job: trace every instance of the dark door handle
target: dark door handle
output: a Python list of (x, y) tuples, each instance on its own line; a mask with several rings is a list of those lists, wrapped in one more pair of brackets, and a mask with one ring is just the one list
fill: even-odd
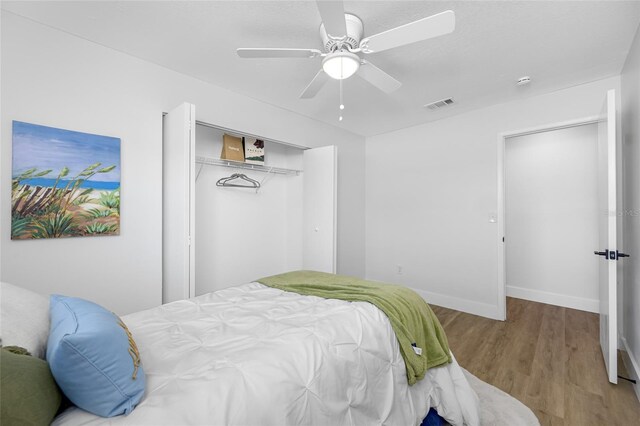
[(630, 257), (630, 255), (628, 254), (623, 253), (619, 252), (617, 252), (617, 257), (620, 258)]
[(606, 258), (608, 258), (608, 255), (609, 251), (607, 250), (603, 251), (594, 251), (595, 256), (596, 255), (603, 256)]

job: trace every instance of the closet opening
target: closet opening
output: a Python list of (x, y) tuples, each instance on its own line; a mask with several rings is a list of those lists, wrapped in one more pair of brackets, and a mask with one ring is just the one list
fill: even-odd
[[(265, 166), (258, 168), (248, 164), (220, 161), (224, 134), (240, 138), (248, 136), (241, 133), (217, 128), (197, 121), (195, 148), (195, 230), (197, 241), (195, 253), (195, 280), (196, 296), (285, 271), (300, 268), (302, 247), (302, 214), (304, 169), (302, 148), (264, 140)], [(259, 183), (259, 188), (248, 188), (221, 186), (217, 182), (228, 182), (233, 175), (242, 175)], [(273, 172), (276, 168), (283, 173)]]
[(163, 121), (163, 303), (189, 298), (233, 286), (249, 283), (263, 277), (301, 269), (336, 273), (337, 237), (337, 146), (308, 147), (279, 141), (221, 127), (196, 120), (196, 106), (184, 102), (165, 115)]

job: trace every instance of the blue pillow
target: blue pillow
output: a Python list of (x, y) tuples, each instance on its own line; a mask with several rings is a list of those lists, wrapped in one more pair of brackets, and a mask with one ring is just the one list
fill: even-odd
[(82, 299), (55, 295), (50, 298), (51, 327), (47, 347), (47, 358), (54, 378), (66, 396), (77, 406), (98, 416), (109, 417), (130, 413), (143, 397), (145, 388), (145, 375), (142, 368), (137, 348), (129, 331), (121, 320), (113, 313), (94, 303)]

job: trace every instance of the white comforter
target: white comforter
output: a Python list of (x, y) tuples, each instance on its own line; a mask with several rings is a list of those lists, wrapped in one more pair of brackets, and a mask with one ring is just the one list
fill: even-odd
[(478, 400), (456, 362), (429, 370), (425, 379), (410, 387), (407, 382), (405, 368), (394, 333), (386, 316), (375, 306), (362, 302), (351, 302), (300, 295), (250, 283), (128, 315), (123, 318), (137, 342), (147, 379), (147, 389), (144, 399), (130, 415), (104, 419), (73, 407), (59, 416), (53, 424), (95, 424), (99, 423), (165, 425), (418, 425), (432, 406), (453, 425), (479, 425)]

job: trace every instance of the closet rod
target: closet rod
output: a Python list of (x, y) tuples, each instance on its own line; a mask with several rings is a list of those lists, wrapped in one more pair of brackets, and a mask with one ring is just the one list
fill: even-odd
[(211, 124), (197, 120), (196, 121), (196, 125), (207, 127), (226, 132), (233, 133), (237, 135), (259, 139), (269, 142), (275, 143), (292, 147), (305, 150), (309, 148), (290, 143), (272, 139), (266, 138), (248, 133)]
[(277, 174), (294, 175), (298, 175), (303, 172), (302, 170), (290, 169), (278, 167), (273, 167), (261, 165), (257, 165), (229, 160), (197, 156), (196, 155), (195, 162), (202, 165), (211, 165), (227, 167), (247, 170)]

